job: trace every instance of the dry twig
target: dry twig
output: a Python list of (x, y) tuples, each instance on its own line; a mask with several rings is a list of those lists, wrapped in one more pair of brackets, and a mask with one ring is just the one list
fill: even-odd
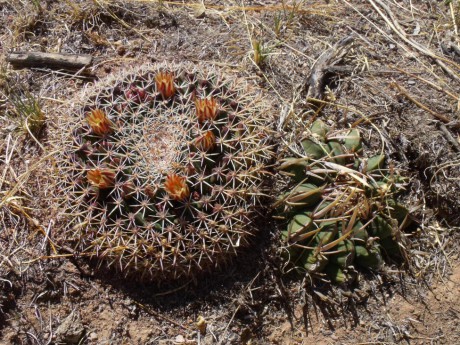
[(92, 57), (89, 55), (81, 55), (71, 54), (55, 53), (33, 52), (13, 52), (7, 55), (7, 61), (17, 68), (32, 67), (43, 67), (63, 69), (74, 71), (87, 67), (92, 64)]

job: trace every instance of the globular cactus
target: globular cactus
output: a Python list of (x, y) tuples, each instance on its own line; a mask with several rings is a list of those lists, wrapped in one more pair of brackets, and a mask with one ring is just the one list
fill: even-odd
[(212, 67), (205, 68), (184, 64), (157, 64), (118, 74), (89, 88), (79, 99), (74, 107), (61, 117), (53, 138), (59, 153), (57, 159), (59, 197), (64, 200), (61, 207), (67, 223), (60, 237), (84, 255), (96, 257), (102, 265), (115, 268), (124, 275), (140, 279), (159, 281), (194, 276), (200, 272), (211, 269), (225, 262), (237, 252), (238, 248), (248, 244), (248, 239), (254, 232), (253, 220), (263, 194), (261, 189), (266, 176), (265, 164), (271, 159), (270, 140), (270, 105), (244, 81), (224, 76)]
[(332, 131), (322, 120), (316, 120), (301, 140), (301, 154), (297, 157), (288, 157), (282, 160), (278, 170), (290, 178), (290, 190), (282, 195), (276, 203), (280, 215), (287, 220), (287, 228), (281, 233), (286, 245), (285, 252), (288, 266), (298, 271), (320, 276), (326, 276), (333, 281), (340, 283), (351, 283), (356, 277), (356, 266), (377, 270), (381, 268), (386, 257), (402, 257), (401, 230), (409, 224), (408, 210), (396, 201), (396, 195), (402, 188), (403, 179), (391, 169), (385, 168), (385, 156), (381, 154), (365, 159), (362, 153), (362, 144), (359, 130), (354, 128), (340, 131)]

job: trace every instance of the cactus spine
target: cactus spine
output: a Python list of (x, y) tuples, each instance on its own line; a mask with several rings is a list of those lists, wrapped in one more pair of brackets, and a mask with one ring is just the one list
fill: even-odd
[(79, 100), (68, 116), (62, 117), (55, 133), (55, 145), (60, 151), (57, 162), (59, 197), (64, 200), (62, 207), (68, 224), (61, 237), (73, 243), (82, 253), (96, 257), (107, 266), (114, 268), (126, 275), (148, 280), (174, 279), (191, 276), (219, 265), (235, 254), (238, 248), (248, 244), (248, 238), (254, 231), (252, 224), (254, 212), (258, 206), (265, 174), (265, 164), (270, 158), (269, 105), (243, 81), (223, 76), (214, 69), (181, 64), (173, 65), (159, 64), (124, 73), (89, 88)]

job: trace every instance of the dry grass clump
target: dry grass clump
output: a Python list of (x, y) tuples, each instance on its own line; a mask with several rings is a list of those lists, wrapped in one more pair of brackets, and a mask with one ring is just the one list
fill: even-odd
[(17, 171), (17, 166), (14, 161), (17, 157), (17, 151), (18, 139), (13, 137), (10, 133), (10, 135), (5, 135), (5, 139), (0, 146), (0, 183), (0, 321), (2, 318), (3, 312), (14, 304), (14, 299), (20, 287), (21, 280), (27, 267), (23, 262), (28, 255), (27, 239), (29, 226), (29, 209), (25, 206), (27, 197), (27, 193), (23, 193), (24, 190), (15, 188), (20, 182), (23, 176), (18, 176)]

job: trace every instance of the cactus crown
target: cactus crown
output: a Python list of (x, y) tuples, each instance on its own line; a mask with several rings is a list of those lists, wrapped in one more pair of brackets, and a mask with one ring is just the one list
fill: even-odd
[(84, 253), (95, 256), (110, 267), (114, 267), (125, 274), (144, 279), (174, 279), (183, 276), (192, 276), (226, 261), (241, 246), (247, 244), (249, 235), (253, 232), (252, 217), (261, 194), (260, 189), (264, 179), (264, 165), (270, 158), (268, 105), (243, 81), (223, 76), (211, 68), (159, 64), (124, 73), (88, 89), (70, 116), (63, 118), (56, 133), (56, 144), (61, 150), (58, 161), (60, 197), (65, 199), (63, 210), (70, 224), (64, 230), (63, 238), (75, 242), (78, 249)]
[(279, 170), (290, 178), (290, 190), (280, 197), (276, 204), (280, 212), (288, 222), (287, 229), (281, 233), (286, 245), (286, 255), (287, 265), (295, 270), (319, 277), (326, 276), (333, 281), (340, 283), (351, 283), (356, 277), (355, 265), (377, 270), (382, 268), (384, 257), (400, 257), (402, 249), (400, 245), (401, 229), (409, 224), (408, 211), (394, 199), (401, 188), (403, 179), (392, 169), (385, 168), (385, 156), (381, 154), (368, 158), (363, 157), (360, 133), (358, 129), (331, 131), (329, 127), (320, 120), (316, 120), (301, 140), (302, 154), (297, 157), (287, 157), (280, 163)]

